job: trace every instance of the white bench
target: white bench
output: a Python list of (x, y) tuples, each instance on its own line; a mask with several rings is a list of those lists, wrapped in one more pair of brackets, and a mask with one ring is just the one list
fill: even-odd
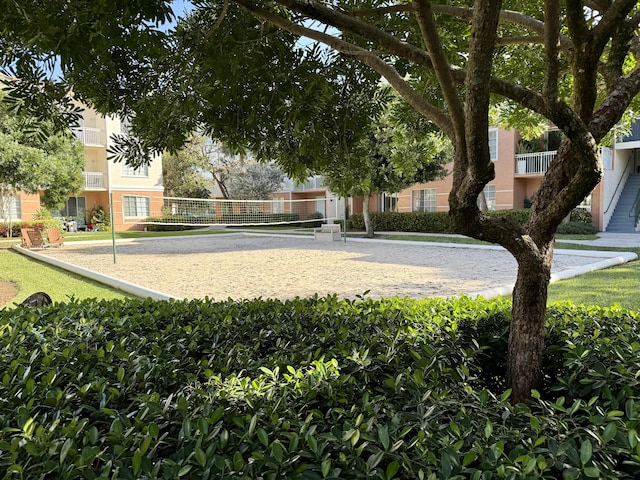
[(341, 231), (340, 224), (327, 224), (322, 226), (319, 228), (314, 228), (314, 239), (317, 241), (340, 241), (341, 237)]

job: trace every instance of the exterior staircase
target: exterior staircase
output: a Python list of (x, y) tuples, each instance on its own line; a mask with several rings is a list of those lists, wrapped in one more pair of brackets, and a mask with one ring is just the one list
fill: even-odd
[(629, 216), (629, 213), (632, 208), (640, 187), (640, 174), (630, 174), (623, 189), (610, 221), (607, 226), (606, 231), (614, 233), (636, 233), (635, 219)]

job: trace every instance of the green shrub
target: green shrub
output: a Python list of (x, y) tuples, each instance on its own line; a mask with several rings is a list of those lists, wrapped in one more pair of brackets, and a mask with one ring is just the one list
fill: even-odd
[[(450, 224), (448, 212), (407, 212), (403, 213), (389, 212), (371, 212), (371, 219), (374, 231), (414, 232), (431, 233), (450, 233)], [(516, 209), (514, 210), (503, 210), (491, 211), (485, 212), (489, 215), (503, 218), (507, 218), (523, 226), (528, 220), (530, 211), (527, 209)], [(364, 230), (364, 220), (362, 214), (354, 214), (350, 218), (354, 230)]]
[(112, 478), (263, 479), (570, 478), (634, 478), (639, 468), (640, 378), (638, 314), (615, 308), (550, 306), (545, 361), (548, 390), (528, 405), (511, 406), (503, 384), (510, 303), (504, 301), (387, 299), (352, 301), (316, 297), (302, 300), (192, 301), (74, 301), (35, 309), (20, 306), (0, 311), (0, 468), (6, 478)]
[[(51, 219), (45, 219), (43, 220), (20, 221), (11, 223), (11, 236), (17, 238), (21, 236), (21, 228), (36, 228), (40, 229), (51, 228), (58, 228), (62, 229), (62, 221)], [(0, 237), (7, 237), (9, 230), (9, 224), (5, 223), (0, 223)]]
[(528, 221), (530, 213), (530, 209), (511, 209), (507, 210), (498, 210), (485, 212), (489, 215), (501, 218), (506, 218), (518, 224), (523, 225)]
[(570, 222), (578, 222), (583, 223), (589, 225), (593, 225), (593, 220), (591, 212), (588, 211), (582, 208), (577, 208), (571, 211), (570, 218)]
[(569, 221), (571, 222), (561, 223), (557, 229), (557, 233), (562, 234), (566, 234), (589, 235), (597, 233), (598, 230), (590, 223), (585, 223), (574, 221)]
[[(371, 212), (371, 219), (374, 231), (395, 231), (414, 232), (437, 233), (445, 233), (449, 232), (449, 216), (447, 212), (409, 212), (405, 213), (387, 212)], [(350, 218), (352, 226), (354, 230), (364, 230), (364, 220), (362, 215), (358, 214), (354, 214)]]

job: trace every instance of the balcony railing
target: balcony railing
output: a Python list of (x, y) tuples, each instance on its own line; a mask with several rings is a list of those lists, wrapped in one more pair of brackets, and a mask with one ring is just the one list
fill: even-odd
[(640, 141), (640, 121), (637, 120), (636, 119), (632, 125), (630, 135), (626, 136), (625, 136), (620, 140), (618, 141), (625, 142)]
[(549, 151), (521, 154), (516, 154), (516, 174), (544, 174), (547, 170), (551, 161), (555, 158), (557, 151)]
[[(551, 162), (556, 156), (557, 150), (552, 151), (547, 151), (522, 154), (516, 154), (516, 174), (545, 174), (548, 169)], [(612, 150), (607, 147), (601, 147), (599, 152), (601, 156), (604, 168), (608, 170), (612, 169)]]
[(325, 189), (325, 187), (321, 176), (314, 176), (316, 177), (311, 177), (303, 184), (297, 184), (292, 180), (287, 178), (283, 183), (283, 191), (297, 191), (314, 190)]
[(106, 146), (105, 138), (103, 130), (98, 128), (84, 127), (75, 127), (77, 128), (72, 128), (72, 130), (77, 139), (81, 141), (85, 146)]
[(104, 180), (104, 176), (103, 172), (83, 172), (83, 176), (85, 181), (85, 185), (84, 190), (102, 190), (106, 188)]

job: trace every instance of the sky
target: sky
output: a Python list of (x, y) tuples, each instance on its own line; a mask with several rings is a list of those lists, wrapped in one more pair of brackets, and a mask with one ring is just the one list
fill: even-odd
[(190, 12), (193, 8), (192, 3), (188, 0), (174, 0), (172, 3), (172, 7), (175, 14), (179, 17), (186, 13)]

